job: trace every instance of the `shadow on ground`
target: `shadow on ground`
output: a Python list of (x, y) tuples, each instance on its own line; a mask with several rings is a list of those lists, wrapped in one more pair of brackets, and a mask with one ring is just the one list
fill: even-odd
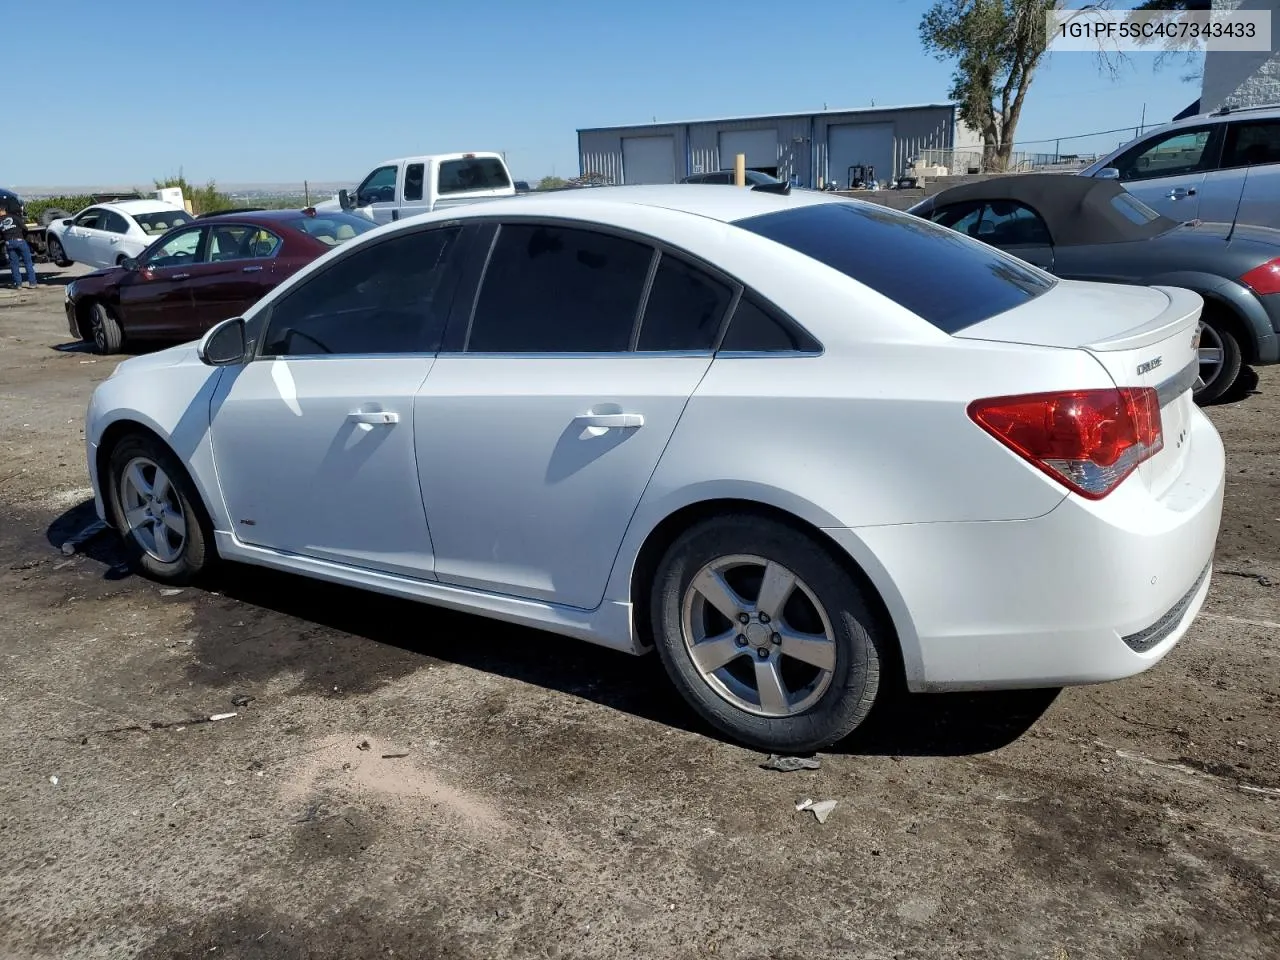
[[(187, 589), (192, 605), (193, 661), (181, 683), (246, 691), (281, 675), (300, 677), (295, 692), (342, 698), (369, 692), (425, 667), (431, 660), (458, 665), (581, 698), (678, 729), (716, 736), (685, 704), (668, 681), (656, 655), (639, 658), (564, 637), (441, 608), (246, 565), (226, 564), (203, 587)], [(1058, 691), (1024, 691), (982, 694), (909, 695), (896, 689), (883, 698), (870, 718), (834, 752), (868, 755), (969, 755), (1000, 749), (1023, 735), (1050, 706)], [(87, 541), (78, 552), (101, 565), (105, 579), (129, 576), (119, 538), (110, 530)], [(46, 538), (55, 549), (97, 519), (90, 501), (63, 514), (48, 527)]]

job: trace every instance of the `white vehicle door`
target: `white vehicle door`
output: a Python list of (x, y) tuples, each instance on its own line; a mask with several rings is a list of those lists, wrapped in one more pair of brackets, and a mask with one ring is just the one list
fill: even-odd
[(1201, 192), (1207, 173), (1215, 168), (1221, 147), (1222, 123), (1176, 130), (1144, 140), (1116, 158), (1114, 165), (1126, 190), (1163, 215), (1182, 222), (1203, 217), (1200, 210)]
[(377, 168), (370, 172), (356, 190), (356, 206), (366, 212), (369, 217), (379, 224), (389, 223), (394, 219), (399, 204), (397, 190), (400, 166), (396, 164), (389, 164)]
[(1207, 174), (1200, 207), (1200, 218), (1207, 221), (1226, 222), (1280, 228), (1280, 119), (1236, 120), (1228, 124), (1219, 169)]
[(433, 549), (419, 488), (414, 443), (414, 397), (432, 367), (454, 276), (449, 268), (462, 229), (449, 226), (393, 236), (371, 246), (359, 247), (307, 278), (251, 321), (251, 337), (262, 340), (256, 359), (226, 371), (212, 401), (211, 436), (218, 481), (237, 538), (246, 544), (421, 579), (433, 579)]
[(713, 347), (737, 286), (665, 253), (648, 283), (657, 252), (649, 243), (580, 227), (518, 223), (502, 225), (493, 244), (479, 244), (474, 255), (485, 270), (475, 299), (460, 292), (443, 349), (416, 400), (415, 420), (420, 478), (441, 582), (586, 609), (598, 607), (626, 528), (691, 395), (711, 363)]
[(100, 207), (91, 207), (80, 212), (66, 229), (63, 235), (62, 243), (65, 254), (69, 259), (82, 264), (97, 265), (94, 249), (94, 240), (104, 233), (99, 228), (102, 218), (107, 211)]
[(137, 255), (134, 246), (127, 241), (133, 226), (129, 220), (118, 212), (113, 210), (105, 210), (98, 223), (97, 236), (90, 239), (90, 254), (93, 259), (90, 262), (99, 267), (115, 266), (123, 258)]
[(404, 163), (399, 194), (402, 199), (398, 209), (392, 211), (392, 219), (406, 218), (431, 211), (430, 200), (426, 186), (427, 164), (421, 161)]

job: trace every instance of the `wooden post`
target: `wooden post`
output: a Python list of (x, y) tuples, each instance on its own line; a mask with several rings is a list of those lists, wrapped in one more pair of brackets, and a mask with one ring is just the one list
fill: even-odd
[(734, 167), (734, 184), (741, 187), (746, 185), (745, 170), (745, 154), (737, 154), (735, 158)]

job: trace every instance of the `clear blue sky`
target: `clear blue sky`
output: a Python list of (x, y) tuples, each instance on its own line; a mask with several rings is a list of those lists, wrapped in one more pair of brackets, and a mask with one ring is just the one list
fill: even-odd
[[(791, 5), (765, 0), (697, 3), (655, 0), (618, 6), (574, 0), (451, 2), (444, 0), (228, 0), (186, 3), (89, 0), (7, 0), (5, 25), (9, 51), (22, 50), (24, 63), (10, 67), (9, 131), (0, 154), (0, 185), (136, 184), (183, 169), (188, 179), (234, 182), (353, 180), (384, 157), (466, 149), (502, 149), (518, 178), (577, 174), (577, 127), (842, 107), (945, 101), (951, 68), (921, 52), (916, 28), (929, 0), (869, 0), (832, 5)], [(1151, 55), (1139, 55), (1117, 83), (1100, 74), (1091, 54), (1052, 54), (1034, 81), (1016, 139), (1021, 142), (1137, 125), (1145, 102), (1148, 124), (1165, 121), (1198, 96), (1198, 84), (1181, 82), (1181, 64), (1154, 72)], [(1110, 148), (1126, 136), (1063, 143), (1079, 152)]]

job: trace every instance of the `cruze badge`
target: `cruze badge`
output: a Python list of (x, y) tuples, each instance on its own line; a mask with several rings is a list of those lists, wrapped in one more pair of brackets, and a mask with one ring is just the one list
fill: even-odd
[(1162, 357), (1157, 357), (1139, 364), (1137, 368), (1137, 374), (1142, 375), (1161, 366), (1162, 362)]

